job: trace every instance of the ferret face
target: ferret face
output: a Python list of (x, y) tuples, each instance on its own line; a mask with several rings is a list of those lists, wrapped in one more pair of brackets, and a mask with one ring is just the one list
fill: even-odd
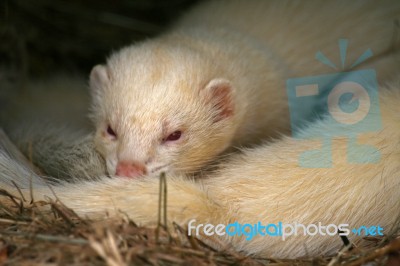
[(146, 49), (137, 51), (133, 48), (128, 48), (111, 57), (106, 66), (97, 66), (91, 71), (90, 82), (93, 103), (92, 108), (92, 117), (96, 125), (95, 144), (97, 149), (106, 161), (109, 174), (133, 178), (150, 174), (155, 175), (162, 172), (171, 173), (171, 172), (188, 173), (195, 171), (210, 161), (229, 146), (233, 137), (234, 125), (233, 121), (234, 109), (232, 85), (225, 79), (210, 76), (203, 73), (201, 65), (195, 65), (191, 62), (185, 64), (183, 60), (172, 56), (164, 56), (159, 52), (151, 53)]

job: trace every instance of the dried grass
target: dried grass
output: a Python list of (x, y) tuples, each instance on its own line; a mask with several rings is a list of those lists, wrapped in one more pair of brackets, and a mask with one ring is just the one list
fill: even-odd
[(0, 206), (0, 265), (274, 265), (362, 265), (368, 262), (375, 262), (369, 265), (400, 265), (400, 238), (392, 240), (377, 238), (368, 238), (369, 246), (361, 248), (354, 247), (350, 250), (346, 247), (333, 257), (284, 260), (269, 258), (251, 258), (231, 250), (217, 251), (200, 240), (189, 236), (184, 229), (176, 225), (171, 232), (166, 230), (162, 225), (163, 215), (160, 216), (160, 225), (156, 228), (150, 228), (138, 226), (121, 212), (120, 218), (112, 218), (96, 221), (80, 217), (60, 202), (49, 201), (34, 201), (11, 195), (4, 191), (0, 190), (0, 197), (7, 197), (15, 203), (10, 207)]

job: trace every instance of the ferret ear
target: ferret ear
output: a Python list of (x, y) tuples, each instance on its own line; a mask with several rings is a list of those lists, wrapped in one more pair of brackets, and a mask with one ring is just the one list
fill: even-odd
[(109, 81), (109, 75), (107, 66), (101, 65), (96, 65), (91, 71), (90, 75), (90, 79), (89, 84), (90, 82), (90, 88), (92, 96), (94, 96), (99, 95), (99, 94), (104, 88)]
[(216, 115), (213, 121), (217, 122), (232, 116), (234, 113), (234, 105), (232, 91), (232, 85), (228, 80), (224, 79), (213, 79), (207, 84), (203, 90), (203, 93), (205, 93), (205, 99), (207, 103), (211, 103), (213, 107), (216, 111)]

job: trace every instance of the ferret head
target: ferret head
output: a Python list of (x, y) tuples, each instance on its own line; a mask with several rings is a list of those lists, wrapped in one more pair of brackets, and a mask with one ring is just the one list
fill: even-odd
[(91, 114), (96, 126), (95, 143), (97, 149), (106, 160), (109, 174), (118, 176), (133, 177), (163, 172), (188, 173), (199, 169), (228, 147), (231, 143), (235, 127), (234, 119), (235, 113), (233, 86), (229, 80), (218, 75), (217, 62), (202, 57), (190, 49), (179, 47), (160, 47), (158, 44), (146, 43), (126, 48), (115, 54), (108, 60), (107, 65), (99, 65), (94, 67), (90, 75), (90, 85), (92, 97), (92, 110)]

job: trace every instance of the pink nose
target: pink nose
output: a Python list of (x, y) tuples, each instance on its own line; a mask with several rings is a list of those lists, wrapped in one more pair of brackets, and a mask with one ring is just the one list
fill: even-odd
[(131, 162), (121, 161), (123, 162), (119, 162), (116, 169), (116, 174), (117, 176), (133, 178), (147, 174), (146, 173), (146, 167), (142, 164), (135, 162)]

